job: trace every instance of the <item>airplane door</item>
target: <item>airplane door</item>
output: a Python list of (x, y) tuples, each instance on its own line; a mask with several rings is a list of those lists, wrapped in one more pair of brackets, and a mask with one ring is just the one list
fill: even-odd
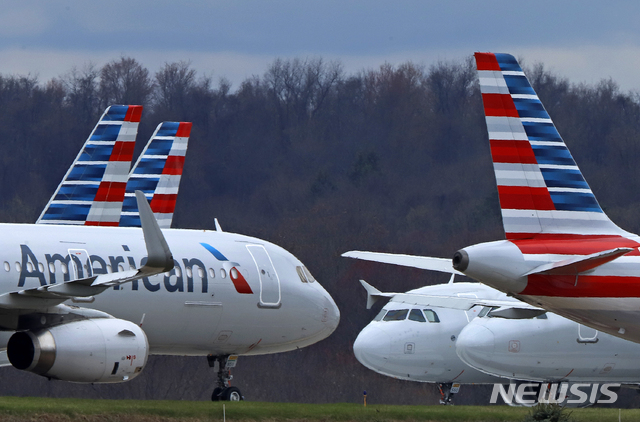
[(90, 277), (93, 275), (91, 263), (89, 256), (86, 250), (80, 249), (69, 249), (68, 251), (70, 258), (70, 264), (69, 268), (72, 281)]
[(590, 327), (585, 326), (579, 323), (578, 330), (578, 337), (577, 341), (580, 343), (597, 343), (598, 341), (597, 335), (598, 331)]
[(259, 306), (264, 307), (279, 307), (281, 299), (280, 288), (280, 281), (269, 255), (265, 248), (261, 245), (247, 245), (246, 247), (252, 256), (258, 271), (260, 282), (260, 301)]

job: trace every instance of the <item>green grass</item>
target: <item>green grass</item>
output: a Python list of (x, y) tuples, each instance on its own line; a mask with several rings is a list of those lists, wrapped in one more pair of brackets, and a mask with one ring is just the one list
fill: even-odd
[[(529, 409), (502, 406), (412, 406), (370, 405), (366, 407), (356, 404), (323, 404), (319, 405), (284, 403), (240, 402), (225, 404), (227, 421), (303, 421), (307, 422), (322, 421), (494, 421), (522, 421)], [(55, 421), (179, 421), (222, 420), (223, 403), (178, 401), (99, 400), (1, 397), (0, 402), (0, 420), (5, 421), (31, 420), (40, 422)], [(618, 421), (618, 409), (587, 408), (573, 410), (572, 417), (577, 421), (592, 422), (609, 421)], [(631, 421), (640, 420), (640, 410), (636, 409), (622, 410), (622, 421)]]

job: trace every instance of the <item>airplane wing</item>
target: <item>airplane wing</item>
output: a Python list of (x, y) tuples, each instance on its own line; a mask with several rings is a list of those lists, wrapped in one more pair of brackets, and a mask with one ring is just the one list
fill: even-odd
[(0, 309), (39, 309), (55, 306), (73, 297), (83, 297), (92, 296), (100, 293), (112, 286), (117, 285), (169, 271), (174, 267), (173, 256), (144, 195), (141, 191), (136, 191), (136, 197), (140, 214), (142, 228), (148, 255), (146, 264), (139, 269), (98, 275), (86, 278), (8, 293), (0, 295)]
[(385, 293), (380, 291), (363, 280), (359, 280), (367, 292), (367, 309), (370, 309), (373, 304), (380, 298), (388, 298), (396, 302), (419, 306), (437, 307), (462, 310), (469, 310), (475, 306), (485, 306), (495, 308), (491, 311), (492, 316), (511, 319), (521, 319), (532, 318), (547, 311), (517, 300), (504, 300), (484, 299), (480, 298), (437, 295), (428, 295), (413, 293)]
[(447, 273), (461, 275), (465, 275), (453, 268), (451, 259), (409, 255), (359, 251), (350, 251), (342, 254), (342, 257), (352, 258), (370, 261), (397, 265)]

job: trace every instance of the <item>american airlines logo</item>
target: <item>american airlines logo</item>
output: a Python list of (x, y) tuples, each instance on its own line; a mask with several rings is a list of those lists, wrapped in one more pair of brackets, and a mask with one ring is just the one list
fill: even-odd
[(490, 400), (490, 404), (496, 404), (500, 396), (506, 404), (513, 405), (533, 405), (537, 403), (560, 404), (574, 404), (578, 405), (593, 404), (611, 404), (616, 402), (618, 398), (617, 392), (611, 390), (619, 389), (621, 384), (609, 383), (600, 384), (598, 383), (565, 383), (533, 383), (509, 384), (507, 390), (503, 384), (494, 384), (492, 394)]

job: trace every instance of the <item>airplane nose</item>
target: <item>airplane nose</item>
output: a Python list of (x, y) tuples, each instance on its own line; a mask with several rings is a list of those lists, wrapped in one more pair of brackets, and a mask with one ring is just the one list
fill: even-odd
[(368, 326), (363, 329), (355, 340), (353, 347), (354, 354), (359, 362), (368, 368), (374, 370), (379, 370), (385, 367), (388, 362), (389, 357), (391, 353), (391, 337), (384, 331), (374, 326)]
[(332, 297), (327, 293), (329, 292), (324, 291), (324, 306), (321, 320), (325, 325), (326, 329), (331, 333), (336, 329), (339, 323), (340, 319), (340, 311)]
[(495, 336), (493, 332), (484, 326), (475, 324), (468, 324), (460, 333), (456, 342), (456, 353), (465, 363), (477, 369), (482, 370), (483, 366), (491, 362), (495, 351)]

